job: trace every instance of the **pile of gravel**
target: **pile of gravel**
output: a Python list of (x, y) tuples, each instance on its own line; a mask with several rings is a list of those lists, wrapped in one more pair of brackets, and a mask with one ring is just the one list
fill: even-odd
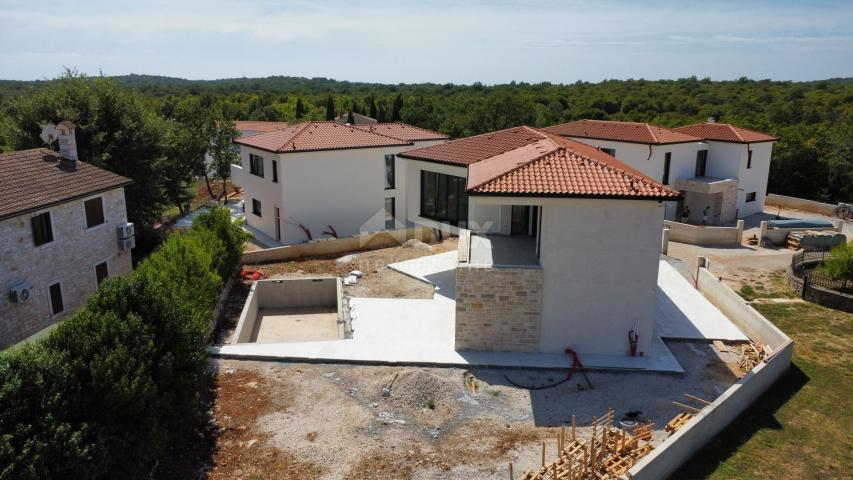
[[(453, 382), (439, 377), (425, 370), (417, 370), (413, 369), (400, 372), (393, 384), (388, 400), (394, 407), (405, 410), (416, 411), (425, 409), (434, 410), (439, 408), (453, 406), (458, 403), (457, 399), (462, 391), (461, 383)], [(394, 376), (390, 375), (387, 380), (389, 385), (392, 381)]]

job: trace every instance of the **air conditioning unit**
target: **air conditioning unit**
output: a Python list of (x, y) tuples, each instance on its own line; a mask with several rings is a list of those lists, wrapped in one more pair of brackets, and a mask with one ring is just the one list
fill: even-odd
[(135, 248), (135, 237), (130, 237), (126, 238), (122, 238), (118, 240), (118, 246), (120, 250), (130, 250)]
[(21, 304), (27, 302), (31, 298), (32, 294), (32, 287), (29, 283), (25, 282), (19, 282), (12, 286), (9, 292), (9, 298), (11, 302)]
[(134, 224), (129, 222), (121, 224), (117, 227), (118, 231), (118, 238), (123, 239), (133, 237), (135, 234)]

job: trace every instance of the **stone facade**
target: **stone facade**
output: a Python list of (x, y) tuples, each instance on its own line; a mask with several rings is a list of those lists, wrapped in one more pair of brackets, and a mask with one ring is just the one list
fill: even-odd
[[(0, 348), (20, 341), (55, 323), (82, 305), (88, 295), (97, 289), (95, 265), (107, 261), (109, 277), (126, 275), (132, 271), (131, 252), (118, 249), (117, 226), (127, 221), (124, 192), (123, 187), (0, 221), (0, 315)], [(46, 211), (51, 213), (54, 241), (40, 246), (34, 246), (31, 217)], [(105, 224), (86, 229), (83, 201), (98, 196), (103, 198)], [(21, 304), (11, 303), (7, 292), (15, 283), (27, 281), (33, 288), (30, 300)], [(48, 286), (60, 281), (65, 311), (54, 316), (50, 313)]]
[(539, 349), (543, 280), (543, 270), (538, 267), (519, 268), (483, 267), (460, 265), (456, 272), (456, 303), (455, 350), (527, 352), (535, 352)]

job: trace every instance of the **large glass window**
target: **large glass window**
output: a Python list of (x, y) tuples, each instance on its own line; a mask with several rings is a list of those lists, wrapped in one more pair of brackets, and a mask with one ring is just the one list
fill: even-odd
[(55, 283), (49, 286), (49, 295), (51, 311), (51, 315), (56, 315), (64, 311), (64, 304), (61, 283)]
[(257, 216), (260, 217), (262, 216), (262, 205), (260, 201), (256, 199), (252, 199), (252, 213)]
[(390, 197), (385, 199), (385, 230), (393, 230), (395, 226), (395, 197)]
[(384, 158), (385, 162), (385, 189), (395, 189), (395, 155), (391, 154), (387, 154)]
[(272, 166), (273, 172), (272, 170), (273, 175), (272, 180), (273, 183), (278, 183), (278, 163), (276, 160), (272, 160)]
[(428, 218), (456, 225), (467, 223), (468, 197), (465, 190), (466, 184), (465, 178), (425, 171), (421, 171), (421, 208), (420, 213), (422, 217)]
[(706, 175), (707, 157), (708, 150), (699, 150), (697, 153), (697, 158), (696, 162), (695, 175), (697, 177), (701, 177)]
[(264, 166), (263, 157), (253, 154), (249, 154), (250, 162), (250, 173), (260, 177), (264, 177)]
[(671, 152), (666, 152), (664, 160), (664, 170), (662, 180), (663, 185), (669, 185), (669, 180), (671, 165)]

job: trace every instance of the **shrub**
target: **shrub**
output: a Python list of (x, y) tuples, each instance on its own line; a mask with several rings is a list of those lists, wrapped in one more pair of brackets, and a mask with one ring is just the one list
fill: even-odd
[(819, 268), (819, 270), (836, 280), (844, 280), (853, 281), (853, 244), (846, 243), (834, 247), (831, 251), (831, 258), (824, 260)]
[(206, 331), (222, 279), (234, 274), (246, 238), (239, 226), (231, 223), (226, 210), (218, 208), (199, 218), (187, 234), (172, 236), (129, 277), (109, 279), (87, 301), (85, 307), (72, 314), (42, 342), (0, 352), (0, 479), (145, 478), (171, 443), (199, 426), (204, 412), (203, 393), (206, 386)]

